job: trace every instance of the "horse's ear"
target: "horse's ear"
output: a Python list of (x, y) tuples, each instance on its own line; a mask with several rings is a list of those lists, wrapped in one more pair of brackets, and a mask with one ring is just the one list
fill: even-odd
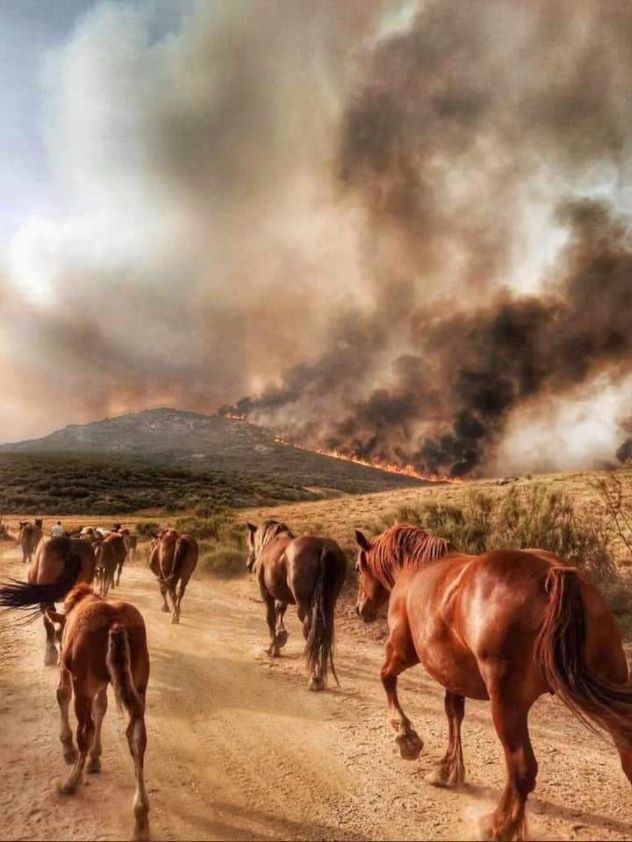
[(355, 537), (358, 544), (363, 551), (368, 551), (370, 547), (370, 544), (368, 540), (361, 531), (356, 529), (355, 532)]
[(253, 534), (257, 531), (257, 526), (253, 524), (250, 522), (246, 522), (246, 525), (249, 531)]
[(365, 573), (367, 570), (368, 566), (366, 552), (365, 550), (361, 550), (358, 556), (358, 568), (360, 572)]

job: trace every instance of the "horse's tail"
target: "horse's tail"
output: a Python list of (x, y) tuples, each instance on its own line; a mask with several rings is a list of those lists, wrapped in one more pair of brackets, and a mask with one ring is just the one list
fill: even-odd
[(569, 567), (553, 567), (548, 574), (545, 585), (549, 598), (535, 647), (536, 660), (549, 687), (583, 723), (593, 730), (598, 727), (608, 731), (614, 726), (632, 736), (632, 684), (611, 685), (596, 676), (588, 667), (584, 659), (587, 625), (587, 618), (577, 569)]
[(169, 574), (165, 579), (166, 586), (172, 586), (176, 584), (182, 572), (183, 567), (189, 551), (189, 544), (187, 540), (180, 536), (176, 542), (171, 570)]
[(75, 552), (71, 550), (69, 542), (66, 542), (66, 551), (61, 575), (55, 582), (48, 584), (33, 584), (12, 579), (0, 586), (0, 607), (10, 609), (28, 609), (34, 606), (42, 606), (51, 605), (64, 599), (75, 584), (81, 570), (82, 562), (81, 557)]
[(320, 553), (318, 577), (312, 598), (310, 631), (306, 642), (305, 653), (310, 674), (317, 666), (320, 660), (322, 668), (322, 679), (326, 680), (329, 667), (338, 685), (339, 681), (336, 673), (333, 659), (334, 637), (334, 613), (336, 594), (336, 573), (337, 555), (331, 547), (324, 545)]
[(116, 701), (119, 710), (126, 709), (130, 715), (141, 715), (143, 711), (143, 704), (134, 684), (131, 668), (131, 660), (128, 633), (123, 624), (116, 622), (109, 628), (106, 662)]

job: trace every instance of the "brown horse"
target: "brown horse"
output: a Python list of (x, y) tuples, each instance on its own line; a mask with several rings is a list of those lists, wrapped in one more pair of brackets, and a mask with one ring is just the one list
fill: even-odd
[[(149, 839), (149, 806), (144, 780), (144, 756), (146, 745), (146, 732), (144, 718), (146, 691), (150, 669), (145, 627), (141, 614), (132, 604), (118, 600), (108, 600), (96, 595), (87, 584), (78, 584), (65, 599), (65, 615), (49, 610), (50, 620), (63, 626), (60, 662), (60, 677), (57, 695), (61, 716), (61, 738), (64, 760), (74, 766), (60, 790), (62, 794), (72, 795), (81, 781), (84, 766), (89, 753), (88, 773), (98, 773), (101, 769), (101, 727), (107, 708), (107, 687), (111, 681), (119, 709), (128, 711), (129, 722), (126, 732), (130, 752), (135, 766), (136, 790), (133, 806), (135, 816), (134, 839)], [(69, 720), (69, 707), (73, 692), (77, 722), (77, 751), (74, 746)]]
[(295, 604), (306, 642), (305, 653), (309, 674), (309, 689), (324, 690), (329, 666), (337, 682), (333, 659), (334, 629), (334, 609), (346, 575), (346, 559), (338, 544), (331, 539), (314, 536), (295, 537), (286, 525), (274, 520), (268, 520), (258, 526), (248, 523), (249, 555), (246, 568), (251, 572), (255, 568), (261, 595), (266, 606), (266, 616), (270, 634), (270, 645), (266, 652), (273, 657), (278, 657), (288, 638), (283, 619), (288, 604)]
[(58, 661), (56, 645), (55, 629), (45, 613), (46, 607), (54, 607), (55, 602), (62, 601), (77, 581), (91, 584), (94, 574), (95, 558), (92, 546), (84, 540), (64, 538), (52, 538), (40, 543), (35, 557), (35, 561), (28, 571), (27, 582), (13, 582), (0, 586), (0, 607), (30, 610), (33, 617), (42, 612), (46, 635), (46, 647), (44, 663), (48, 665), (56, 665)]
[[(189, 535), (184, 534), (180, 535), (175, 529), (164, 529), (155, 534), (150, 549), (149, 566), (158, 579), (163, 602), (162, 610), (166, 612), (171, 611), (171, 624), (177, 624), (180, 620), (180, 614), (181, 602), (191, 576), (196, 568), (199, 554), (199, 549), (197, 541)], [(167, 593), (171, 599), (172, 607), (170, 610), (167, 598)]]
[(360, 551), (358, 557), (359, 586), (357, 611), (366, 622), (375, 619), (378, 608), (388, 600), (389, 635), (381, 678), (387, 697), (391, 721), (402, 758), (417, 759), (423, 744), (400, 706), (397, 694), (397, 676), (419, 662), (446, 689), (445, 706), (449, 727), (448, 750), (430, 777), (430, 783), (442, 786), (459, 785), (465, 778), (460, 731), (466, 697), (491, 701), (493, 723), (504, 750), (508, 780), (496, 809), (481, 822), (484, 839), (524, 839), (526, 832), (525, 806), (528, 795), (536, 786), (537, 765), (528, 733), (528, 712), (538, 697), (547, 692), (555, 693), (581, 720), (610, 732), (619, 752), (625, 774), (632, 783), (632, 689), (618, 628), (599, 590), (574, 568), (566, 566), (552, 554), (541, 550), (502, 550), (473, 556), (455, 553), (447, 542), (406, 524), (395, 526), (370, 541), (356, 531)]
[(138, 537), (136, 534), (132, 534), (129, 528), (121, 528), (119, 531), (123, 538), (125, 544), (126, 552), (133, 561), (136, 557), (136, 554), (138, 542)]
[(23, 563), (31, 563), (33, 556), (43, 536), (43, 519), (35, 519), (34, 523), (27, 521), (20, 521), (17, 542), (22, 549)]
[(104, 541), (96, 541), (91, 545), (95, 554), (95, 578), (99, 585), (99, 592), (101, 596), (106, 597), (114, 583), (114, 578), (117, 565), (117, 556), (114, 545), (110, 542)]
[(116, 575), (116, 581), (112, 580), (112, 587), (120, 585), (120, 580), (123, 566), (126, 559), (127, 550), (124, 538), (119, 532), (109, 532), (103, 539), (103, 543), (108, 545), (111, 549), (115, 559)]

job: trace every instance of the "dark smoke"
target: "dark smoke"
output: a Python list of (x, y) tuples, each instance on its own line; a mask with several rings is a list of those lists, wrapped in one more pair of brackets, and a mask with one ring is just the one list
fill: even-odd
[[(334, 324), (326, 350), (313, 362), (290, 369), (281, 384), (237, 405), (254, 420), (275, 424), (299, 441), (354, 456), (412, 464), (422, 470), (463, 476), (490, 460), (515, 411), (548, 403), (561, 395), (570, 397), (599, 373), (620, 380), (632, 370), (632, 228), (607, 198), (595, 198), (627, 171), (632, 131), (632, 101), (626, 92), (632, 73), (632, 8), (592, 2), (511, 4), (491, 2), (473, 7), (459, 2), (426, 3), (407, 29), (379, 42), (366, 58), (340, 126), (338, 179), (341, 191), (361, 207), (366, 223), (367, 265), (371, 267), (372, 307), (369, 315), (349, 313)], [(524, 250), (531, 213), (540, 215), (538, 231), (556, 231), (558, 253), (551, 267)], [(510, 279), (519, 272), (533, 274), (528, 285), (539, 292), (521, 296), (509, 290)]]

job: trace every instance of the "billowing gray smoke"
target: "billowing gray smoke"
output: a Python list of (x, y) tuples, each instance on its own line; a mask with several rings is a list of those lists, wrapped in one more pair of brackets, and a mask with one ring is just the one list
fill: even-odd
[(572, 394), (599, 375), (622, 379), (632, 371), (632, 227), (612, 204), (624, 202), (632, 136), (632, 101), (625, 92), (632, 75), (632, 8), (589, 2), (509, 4), (495, 1), (473, 7), (459, 2), (425, 3), (407, 28), (379, 41), (368, 55), (341, 122), (337, 175), (341, 191), (361, 206), (366, 224), (366, 268), (371, 274), (372, 296), (368, 312), (343, 314), (335, 323), (322, 356), (287, 372), (281, 385), (236, 405), (252, 419), (279, 425), (299, 440), (354, 456), (412, 464), (419, 469), (461, 476), (489, 461), (514, 412), (538, 405), (544, 414), (549, 402)]
[[(630, 160), (632, 132), (632, 5), (589, 0), (465, 3), (460, 0), (205, 2), (201, 0), (162, 21), (159, 4), (97, 4), (45, 69), (48, 148), (64, 201), (56, 214), (27, 221), (10, 248), (0, 299), (4, 320), (0, 343), (6, 401), (0, 408), (0, 438), (12, 438), (127, 409), (162, 404), (212, 411), (225, 404), (305, 445), (452, 474), (516, 467), (510, 448), (534, 441), (533, 451), (517, 467), (562, 466), (560, 436), (569, 440), (575, 464), (613, 454), (623, 437), (616, 425), (631, 414), (625, 388), (630, 372)], [(568, 406), (582, 407), (572, 424), (566, 421)]]

